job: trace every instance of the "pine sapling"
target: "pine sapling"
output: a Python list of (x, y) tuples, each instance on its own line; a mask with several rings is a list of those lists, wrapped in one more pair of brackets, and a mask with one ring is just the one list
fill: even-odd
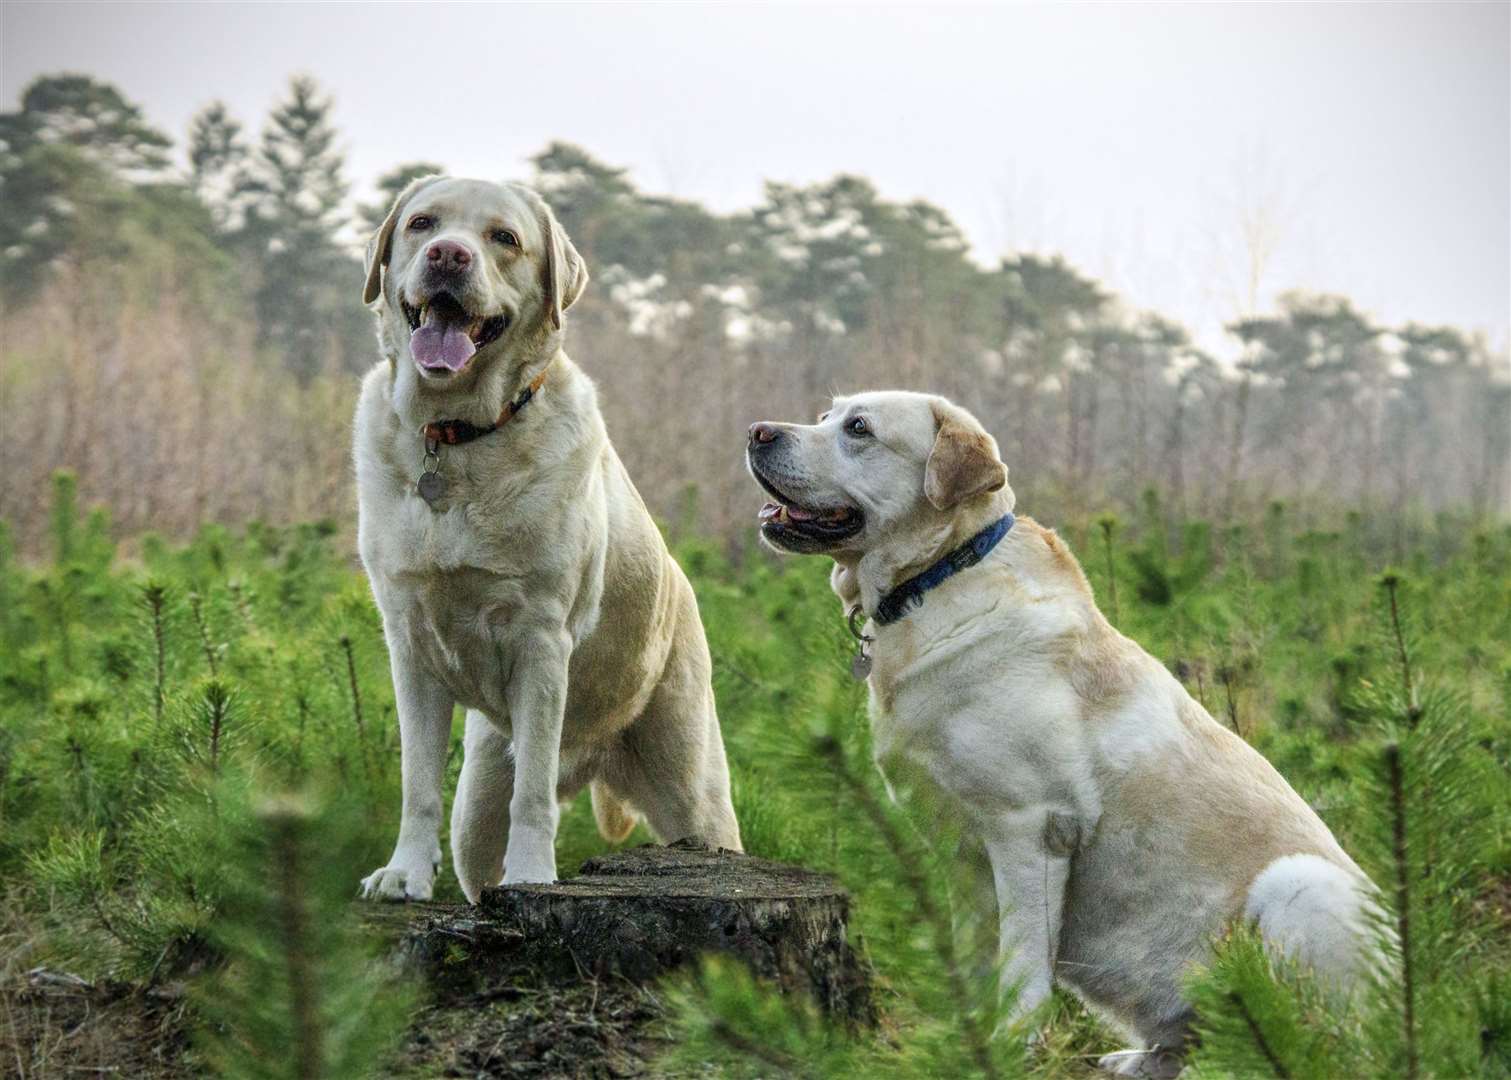
[(214, 778), (222, 773), (229, 752), (243, 737), (239, 694), (226, 679), (206, 677), (198, 681), (187, 699), (175, 703), (173, 723), (182, 753), (186, 759), (203, 765)]
[(48, 579), (39, 580), (36, 586), (43, 609), (51, 615), (57, 634), (59, 658), (65, 671), (71, 673), (75, 670), (70, 609), (72, 605), (67, 579), (65, 575), (63, 580), (56, 586)]
[(1201, 1076), (1268, 1077), (1284, 1080), (1340, 1075), (1344, 1063), (1355, 1064), (1346, 1026), (1330, 1018), (1338, 1012), (1337, 1004), (1308, 972), (1272, 952), (1255, 927), (1244, 925), (1234, 927), (1217, 942), (1211, 964), (1191, 971), (1186, 991), (1196, 1012), (1196, 1038), (1193, 1042), (1192, 1071)]
[(220, 1075), (233, 1078), (296, 1078), (302, 1080), (386, 1074), (377, 1064), (396, 1042), (406, 1023), (412, 997), (394, 980), (394, 972), (374, 954), (379, 943), (366, 934), (350, 910), (350, 881), (355, 879), (362, 844), (355, 811), (339, 800), (322, 801), (305, 794), (253, 795), (260, 783), (221, 791), (227, 844), (221, 911), (208, 928), (225, 961), (222, 969), (197, 992), (205, 1024), (200, 1037), (209, 1061)]
[(211, 640), (211, 634), (204, 614), (201, 595), (198, 591), (191, 591), (187, 596), (209, 672), (212, 678), (218, 675), (217, 651)]
[(1229, 995), (1230, 1002), (1249, 1030), (1258, 1049), (1274, 1075), (1281, 1080), (1290, 1080), (1291, 1073), (1276, 1056), (1254, 1016), (1240, 994), (1234, 992)]
[(270, 861), (278, 876), (279, 888), (276, 894), (277, 923), (287, 976), (294, 1050), (293, 1074), (301, 1080), (316, 1080), (321, 1075), (323, 1062), (322, 1027), (319, 1016), (309, 928), (310, 916), (305, 889), (306, 868), (302, 865), (304, 816), (288, 803), (273, 803), (261, 814), (269, 832)]
[(1246, 929), (1218, 948), (1212, 968), (1196, 977), (1191, 992), (1201, 1038), (1194, 1062), (1199, 1073), (1244, 1076), (1423, 1078), (1493, 1073), (1501, 1043), (1484, 1033), (1511, 1029), (1511, 1018), (1490, 989), (1504, 977), (1488, 959), (1482, 920), (1475, 917), (1475, 896), (1482, 887), (1484, 859), (1506, 805), (1503, 773), (1469, 723), (1463, 693), (1424, 686), (1412, 666), (1402, 607), (1393, 587), (1382, 580), (1389, 603), (1382, 604), (1386, 663), (1400, 678), (1362, 679), (1352, 710), (1374, 722), (1383, 739), (1358, 748), (1359, 788), (1344, 840), (1380, 889), (1377, 912), (1365, 912), (1364, 922), (1374, 929), (1379, 953), (1367, 960), (1349, 997), (1300, 971), (1286, 971), (1255, 933)]
[[(914, 808), (896, 808), (887, 800), (869, 764), (864, 724), (856, 725), (854, 683), (840, 675), (847, 667), (846, 644), (837, 634), (833, 681), (816, 680), (802, 709), (821, 719), (828, 733), (786, 729), (769, 747), (783, 763), (784, 788), (795, 803), (783, 807), (783, 815), (819, 821), (840, 805), (840, 819), (862, 824), (840, 832), (837, 852), (833, 832), (812, 826), (788, 858), (826, 860), (865, 898), (851, 932), (865, 936), (873, 956), (886, 955), (882, 978), (896, 978), (893, 1010), (906, 1035), (881, 1039), (868, 1029), (845, 1029), (816, 1013), (810, 1000), (780, 994), (752, 980), (739, 964), (706, 963), (701, 980), (674, 988), (679, 1038), (675, 1061), (697, 1071), (706, 1070), (710, 1058), (727, 1062), (730, 1076), (979, 1076), (996, 1080), (1021, 1074), (1022, 1040), (993, 1032), (1014, 1001), (1014, 990), (1002, 988), (996, 975), (996, 934), (976, 939), (956, 924), (978, 914), (994, 925), (995, 900), (978, 909), (980, 877), (959, 874), (971, 860), (958, 857), (951, 824), (930, 817), (926, 837), (910, 834)], [(752, 836), (761, 828), (759, 817), (746, 817)], [(787, 716), (792, 702), (784, 696), (776, 705)]]
[(256, 620), (248, 590), (240, 580), (232, 580), (227, 586), (235, 609), (242, 622), (244, 631), (249, 632), (256, 629)]
[(825, 735), (814, 742), (814, 749), (882, 838), (895, 859), (905, 887), (912, 897), (919, 915), (932, 934), (944, 971), (955, 1014), (974, 1064), (986, 1080), (995, 1080), (999, 1075), (990, 1050), (991, 1032), (983, 1027), (974, 1007), (966, 975), (958, 953), (953, 923), (937, 905), (928, 882), (918, 868), (918, 861), (892, 819), (876, 796), (851, 766), (838, 739)]
[[(83, 925), (103, 933), (109, 941), (104, 950), (110, 955), (101, 966), (112, 968), (119, 953), (130, 950), (132, 942), (117, 913), (110, 910), (116, 893), (104, 855), (106, 835), (103, 830), (92, 829), (76, 832), (55, 831), (44, 847), (27, 856), (27, 869), (36, 886), (45, 889), (66, 907), (74, 907), (84, 916)], [(64, 956), (80, 960), (101, 960), (99, 935), (86, 932), (70, 937)]]
[(164, 615), (169, 593), (165, 586), (155, 581), (149, 581), (141, 588), (140, 600), (147, 613), (151, 632), (154, 663), (153, 706), (155, 723), (161, 729), (165, 700), (166, 668), (166, 643)]
[(1385, 748), (1384, 759), (1386, 765), (1391, 804), (1392, 851), (1395, 871), (1396, 930), (1400, 948), (1402, 967), (1402, 1017), (1403, 1043), (1406, 1053), (1406, 1080), (1415, 1080), (1420, 1074), (1415, 1007), (1416, 991), (1413, 965), (1410, 872), (1407, 842), (1407, 809), (1399, 744), (1391, 743)]
[(1224, 688), (1226, 715), (1229, 725), (1234, 732), (1242, 737), (1243, 733), (1241, 728), (1235, 691), (1236, 673), (1233, 665), (1229, 664), (1219, 666), (1216, 673)]
[(352, 642), (349, 635), (343, 633), (338, 640), (343, 651), (346, 665), (347, 683), (350, 695), (354, 721), (364, 762), (370, 769), (371, 761), (356, 669)]
[(1388, 595), (1391, 628), (1400, 667), (1404, 693), (1408, 704), (1408, 716), (1413, 725), (1420, 717), (1420, 706), (1415, 685), (1398, 603), (1397, 592), (1402, 582), (1399, 573), (1388, 572), (1381, 576), (1380, 582)]
[(204, 686), (204, 699), (209, 730), (209, 764), (212, 772), (219, 772), (222, 737), (225, 729), (230, 702), (230, 692), (224, 683), (215, 678)]
[(934, 938), (956, 1009), (956, 1015), (977, 1068), (989, 1080), (996, 1080), (997, 1067), (991, 1058), (991, 1033), (983, 1030), (972, 1004), (972, 997), (955, 945), (955, 926), (934, 901), (934, 895), (917, 867), (916, 857), (875, 795), (846, 760), (845, 749), (832, 735), (815, 741), (813, 750), (828, 766), (885, 842), (902, 870), (902, 880)]
[(1109, 605), (1112, 616), (1111, 620), (1114, 626), (1118, 625), (1120, 619), (1117, 592), (1117, 586), (1113, 550), (1113, 536), (1118, 524), (1116, 516), (1110, 513), (1099, 516), (1097, 523), (1103, 536), (1109, 593)]
[(66, 470), (58, 470), (53, 473), (53, 497), (51, 523), (55, 565), (62, 567), (72, 562), (77, 555), (77, 526), (78, 520), (77, 497), (77, 478), (73, 472)]

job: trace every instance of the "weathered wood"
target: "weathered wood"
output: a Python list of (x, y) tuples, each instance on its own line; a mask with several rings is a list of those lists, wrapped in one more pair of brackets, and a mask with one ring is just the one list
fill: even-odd
[(829, 1013), (868, 1025), (876, 1020), (868, 969), (847, 940), (848, 895), (832, 878), (800, 868), (684, 842), (668, 847), (649, 845), (587, 860), (579, 876), (556, 884), (486, 889), (476, 909), (427, 904), (412, 916), (401, 938), (402, 955), (447, 982), (486, 980), (502, 968), (518, 974), (522, 964), (546, 977), (613, 976), (644, 983), (712, 951), (740, 956), (756, 974), (788, 990), (808, 992)]

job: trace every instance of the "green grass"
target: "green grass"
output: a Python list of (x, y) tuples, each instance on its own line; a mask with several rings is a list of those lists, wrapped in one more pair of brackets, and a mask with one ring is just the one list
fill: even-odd
[[(399, 816), (399, 748), (381, 624), (360, 571), (332, 526), (208, 528), (186, 545), (140, 537), (129, 560), (117, 558), (104, 515), (78, 516), (68, 478), (57, 481), (53, 558), (22, 565), (0, 532), (0, 867), (8, 975), (34, 963), (134, 980), (187, 979), (205, 1020), (197, 1059), (231, 1074), (254, 1045), (353, 1074), (364, 1066), (352, 1032), (399, 1031), (398, 1009), (361, 945), (332, 926), (361, 876), (388, 856)], [(1302, 531), (1278, 507), (1263, 521), (1223, 531), (1195, 521), (1167, 533), (1152, 502), (1139, 523), (1094, 518), (1064, 529), (1105, 605), (1115, 583), (1118, 626), (1173, 669), (1210, 710), (1268, 755), (1414, 922), (1416, 1037), (1408, 1036), (1395, 983), (1350, 1028), (1307, 1011), (1308, 989), (1235, 942), (1197, 991), (1214, 1013), (1200, 1061), (1205, 1076), (1276, 1070), (1234, 1018), (1254, 1010), (1285, 1075), (1315, 1075), (1365, 1044), (1382, 1047), (1359, 1074), (1401, 1074), (1410, 1042), (1420, 1075), (1509, 1074), (1511, 835), (1506, 779), (1511, 763), (1511, 529), (1441, 519), (1387, 576), (1362, 515), (1335, 532)], [(808, 1075), (1073, 1075), (1115, 1042), (1066, 998), (1026, 1065), (1020, 1043), (990, 1036), (999, 1014), (984, 939), (958, 894), (948, 827), (890, 804), (871, 765), (863, 688), (849, 677), (850, 642), (822, 560), (725, 559), (718, 544), (691, 538), (675, 548), (698, 593), (715, 661), (716, 689), (743, 833), (749, 851), (834, 872), (854, 891), (854, 923), (881, 978), (886, 1022), (879, 1036), (849, 1036), (720, 965), (671, 988), (681, 1065), (728, 1075), (770, 1075), (774, 1067)], [(585, 796), (563, 816), (557, 859), (564, 875), (602, 847)], [(306, 852), (303, 907), (291, 911), (265, 877), (290, 861), (284, 850)], [(1392, 752), (1406, 770), (1393, 795), (1386, 764)], [(1405, 862), (1389, 841), (1397, 821), (1406, 824)], [(749, 1058), (742, 1029), (768, 1049), (769, 1060)], [(461, 899), (444, 868), (437, 898)], [(449, 784), (460, 763), (460, 730), (454, 733)]]

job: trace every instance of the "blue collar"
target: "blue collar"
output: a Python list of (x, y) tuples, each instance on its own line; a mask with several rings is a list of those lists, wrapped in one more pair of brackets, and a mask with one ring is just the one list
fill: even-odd
[(1013, 527), (1015, 520), (1014, 515), (1011, 511), (976, 534), (964, 544), (956, 548), (922, 572), (899, 585), (881, 599), (872, 617), (878, 625), (888, 625), (899, 620), (911, 610), (921, 606), (926, 592), (935, 588), (960, 571), (979, 563), (991, 552)]

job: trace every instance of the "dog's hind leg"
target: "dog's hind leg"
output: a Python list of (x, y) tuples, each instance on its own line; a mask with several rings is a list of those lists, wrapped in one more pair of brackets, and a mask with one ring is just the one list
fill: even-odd
[(741, 839), (730, 796), (728, 773), (710, 690), (706, 691), (709, 701), (704, 709), (668, 712), (658, 711), (656, 699), (625, 734), (617, 750), (607, 759), (600, 782), (642, 814), (650, 830), (664, 843), (691, 838), (715, 847), (742, 851)]
[(711, 663), (689, 588), (679, 629), (660, 681), (643, 714), (625, 731), (605, 762), (600, 780), (642, 814), (652, 832), (664, 843), (693, 838), (715, 847), (743, 850), (730, 794), (729, 774), (710, 682)]
[(464, 759), (452, 809), (450, 837), (454, 868), (460, 885), (469, 902), (476, 903), (483, 888), (500, 884), (510, 822), (510, 806), (514, 785), (514, 768), (508, 736), (477, 710), (467, 710), (464, 737)]

